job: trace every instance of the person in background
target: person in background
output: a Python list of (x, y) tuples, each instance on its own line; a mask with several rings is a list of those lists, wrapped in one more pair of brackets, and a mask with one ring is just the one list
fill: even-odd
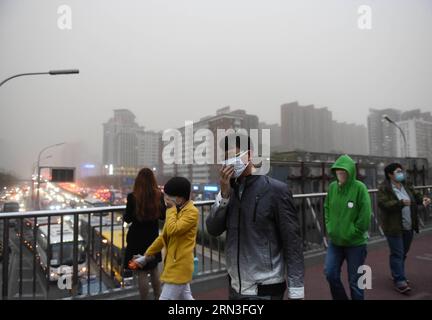
[(406, 182), (406, 177), (402, 165), (398, 163), (392, 163), (385, 167), (384, 171), (386, 180), (379, 186), (378, 195), (378, 205), (380, 209), (380, 220), (383, 231), (387, 239), (390, 251), (390, 255), (389, 259), (391, 274), (395, 289), (401, 293), (408, 293), (411, 289), (410, 284), (406, 277), (405, 270), (405, 261), (413, 239), (414, 232), (419, 233), (419, 228), (418, 205), (422, 204), (426, 207), (431, 203), (431, 199), (422, 195), (414, 189), (412, 185)]
[(332, 170), (338, 179), (329, 185), (328, 193), (324, 204), (326, 229), (330, 240), (325, 261), (325, 274), (330, 287), (331, 295), (334, 300), (347, 300), (348, 298), (341, 280), (341, 266), (346, 259), (351, 298), (354, 300), (364, 300), (364, 290), (358, 284), (358, 280), (361, 275), (358, 271), (360, 266), (364, 265), (367, 254), (367, 247), (368, 233), (371, 217), (371, 202), (366, 185), (356, 179), (356, 169), (354, 161), (347, 155), (341, 155), (332, 167)]
[[(133, 257), (146, 251), (147, 249), (159, 235), (159, 219), (164, 220), (166, 207), (164, 201), (162, 192), (159, 189), (153, 171), (148, 168), (142, 168), (138, 174), (135, 180), (133, 192), (128, 194), (127, 199), (126, 210), (124, 216), (124, 221), (131, 224), (128, 231), (126, 239), (127, 244), (125, 254), (124, 267), (129, 268), (128, 263)], [(155, 299), (158, 299), (161, 291), (161, 286), (159, 278), (158, 263), (162, 261), (160, 253), (152, 261), (143, 268), (135, 271), (137, 273), (139, 290), (141, 299), (147, 299), (149, 288), (148, 273), (150, 277)]]

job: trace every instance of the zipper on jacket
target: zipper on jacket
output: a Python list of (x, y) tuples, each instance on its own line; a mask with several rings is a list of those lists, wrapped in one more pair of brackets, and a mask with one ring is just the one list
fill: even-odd
[(239, 283), (239, 293), (241, 296), (241, 283), (240, 266), (240, 220), (241, 210), (241, 206), (239, 207), (238, 220), (238, 235), (237, 252), (237, 264)]
[(257, 195), (255, 199), (255, 202), (253, 214), (253, 221), (255, 224), (256, 220), (256, 215), (257, 207), (259, 199), (259, 195)]

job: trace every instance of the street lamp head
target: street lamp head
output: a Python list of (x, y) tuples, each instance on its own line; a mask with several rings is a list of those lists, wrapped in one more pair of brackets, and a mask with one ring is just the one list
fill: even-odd
[(10, 77), (0, 82), (0, 87), (8, 81), (14, 78), (15, 78), (23, 76), (45, 75), (49, 74), (50, 75), (70, 74), (78, 74), (80, 70), (76, 69), (64, 69), (62, 70), (53, 70), (46, 72), (39, 72), (23, 73), (17, 74)]
[(387, 121), (391, 123), (393, 123), (393, 119), (392, 121), (387, 115), (383, 115), (383, 118)]
[(50, 70), (49, 73), (51, 75), (70, 74), (78, 74), (79, 72), (79, 70), (77, 69), (64, 69), (62, 70)]

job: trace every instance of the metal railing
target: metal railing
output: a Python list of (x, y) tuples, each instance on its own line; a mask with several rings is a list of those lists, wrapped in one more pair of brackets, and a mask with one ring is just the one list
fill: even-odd
[[(298, 194), (293, 196), (295, 201), (296, 208), (300, 213), (300, 222), (304, 245), (304, 251), (309, 252), (320, 251), (326, 248), (328, 244), (325, 227), (324, 206), (324, 201), (327, 193), (314, 193), (312, 194)], [(378, 207), (377, 195), (378, 189), (372, 189), (368, 190), (371, 197), (372, 213), (371, 222), (369, 230), (369, 238), (374, 239), (385, 237), (379, 222), (378, 215), (379, 210)], [(419, 220), (421, 228), (432, 227), (432, 210), (429, 208), (423, 208), (419, 210)], [(414, 188), (425, 194), (431, 195), (432, 186), (419, 186)]]
[[(124, 254), (126, 246), (127, 225), (123, 223), (124, 206), (70, 210), (24, 212), (20, 213), (0, 213), (2, 231), (1, 240), (3, 244), (1, 256), (1, 276), (2, 299), (53, 299), (83, 296), (95, 296), (108, 292), (134, 287), (133, 275), (124, 269)], [(295, 205), (299, 212), (301, 229), (306, 253), (324, 250), (327, 245), (323, 208), (326, 193), (294, 195)], [(194, 203), (200, 210), (197, 244), (194, 251), (198, 261), (195, 277), (225, 271), (225, 261), (223, 253), (225, 244), (225, 234), (216, 238), (209, 235), (206, 231), (205, 220), (214, 201), (198, 201)], [(377, 190), (369, 190), (372, 201), (373, 213), (370, 230), (371, 238), (383, 236), (377, 217)], [(420, 211), (421, 227), (432, 226), (431, 209)], [(425, 186), (416, 188), (430, 194), (432, 186)]]

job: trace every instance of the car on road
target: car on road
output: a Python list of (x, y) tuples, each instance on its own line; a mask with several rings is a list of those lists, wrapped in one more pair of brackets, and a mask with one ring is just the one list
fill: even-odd
[(3, 212), (19, 212), (20, 206), (18, 202), (7, 202), (3, 204)]
[[(3, 205), (3, 212), (19, 212), (20, 210), (20, 206), (18, 202), (5, 202)], [(9, 225), (10, 227), (14, 227), (15, 225), (15, 219), (9, 219)]]

